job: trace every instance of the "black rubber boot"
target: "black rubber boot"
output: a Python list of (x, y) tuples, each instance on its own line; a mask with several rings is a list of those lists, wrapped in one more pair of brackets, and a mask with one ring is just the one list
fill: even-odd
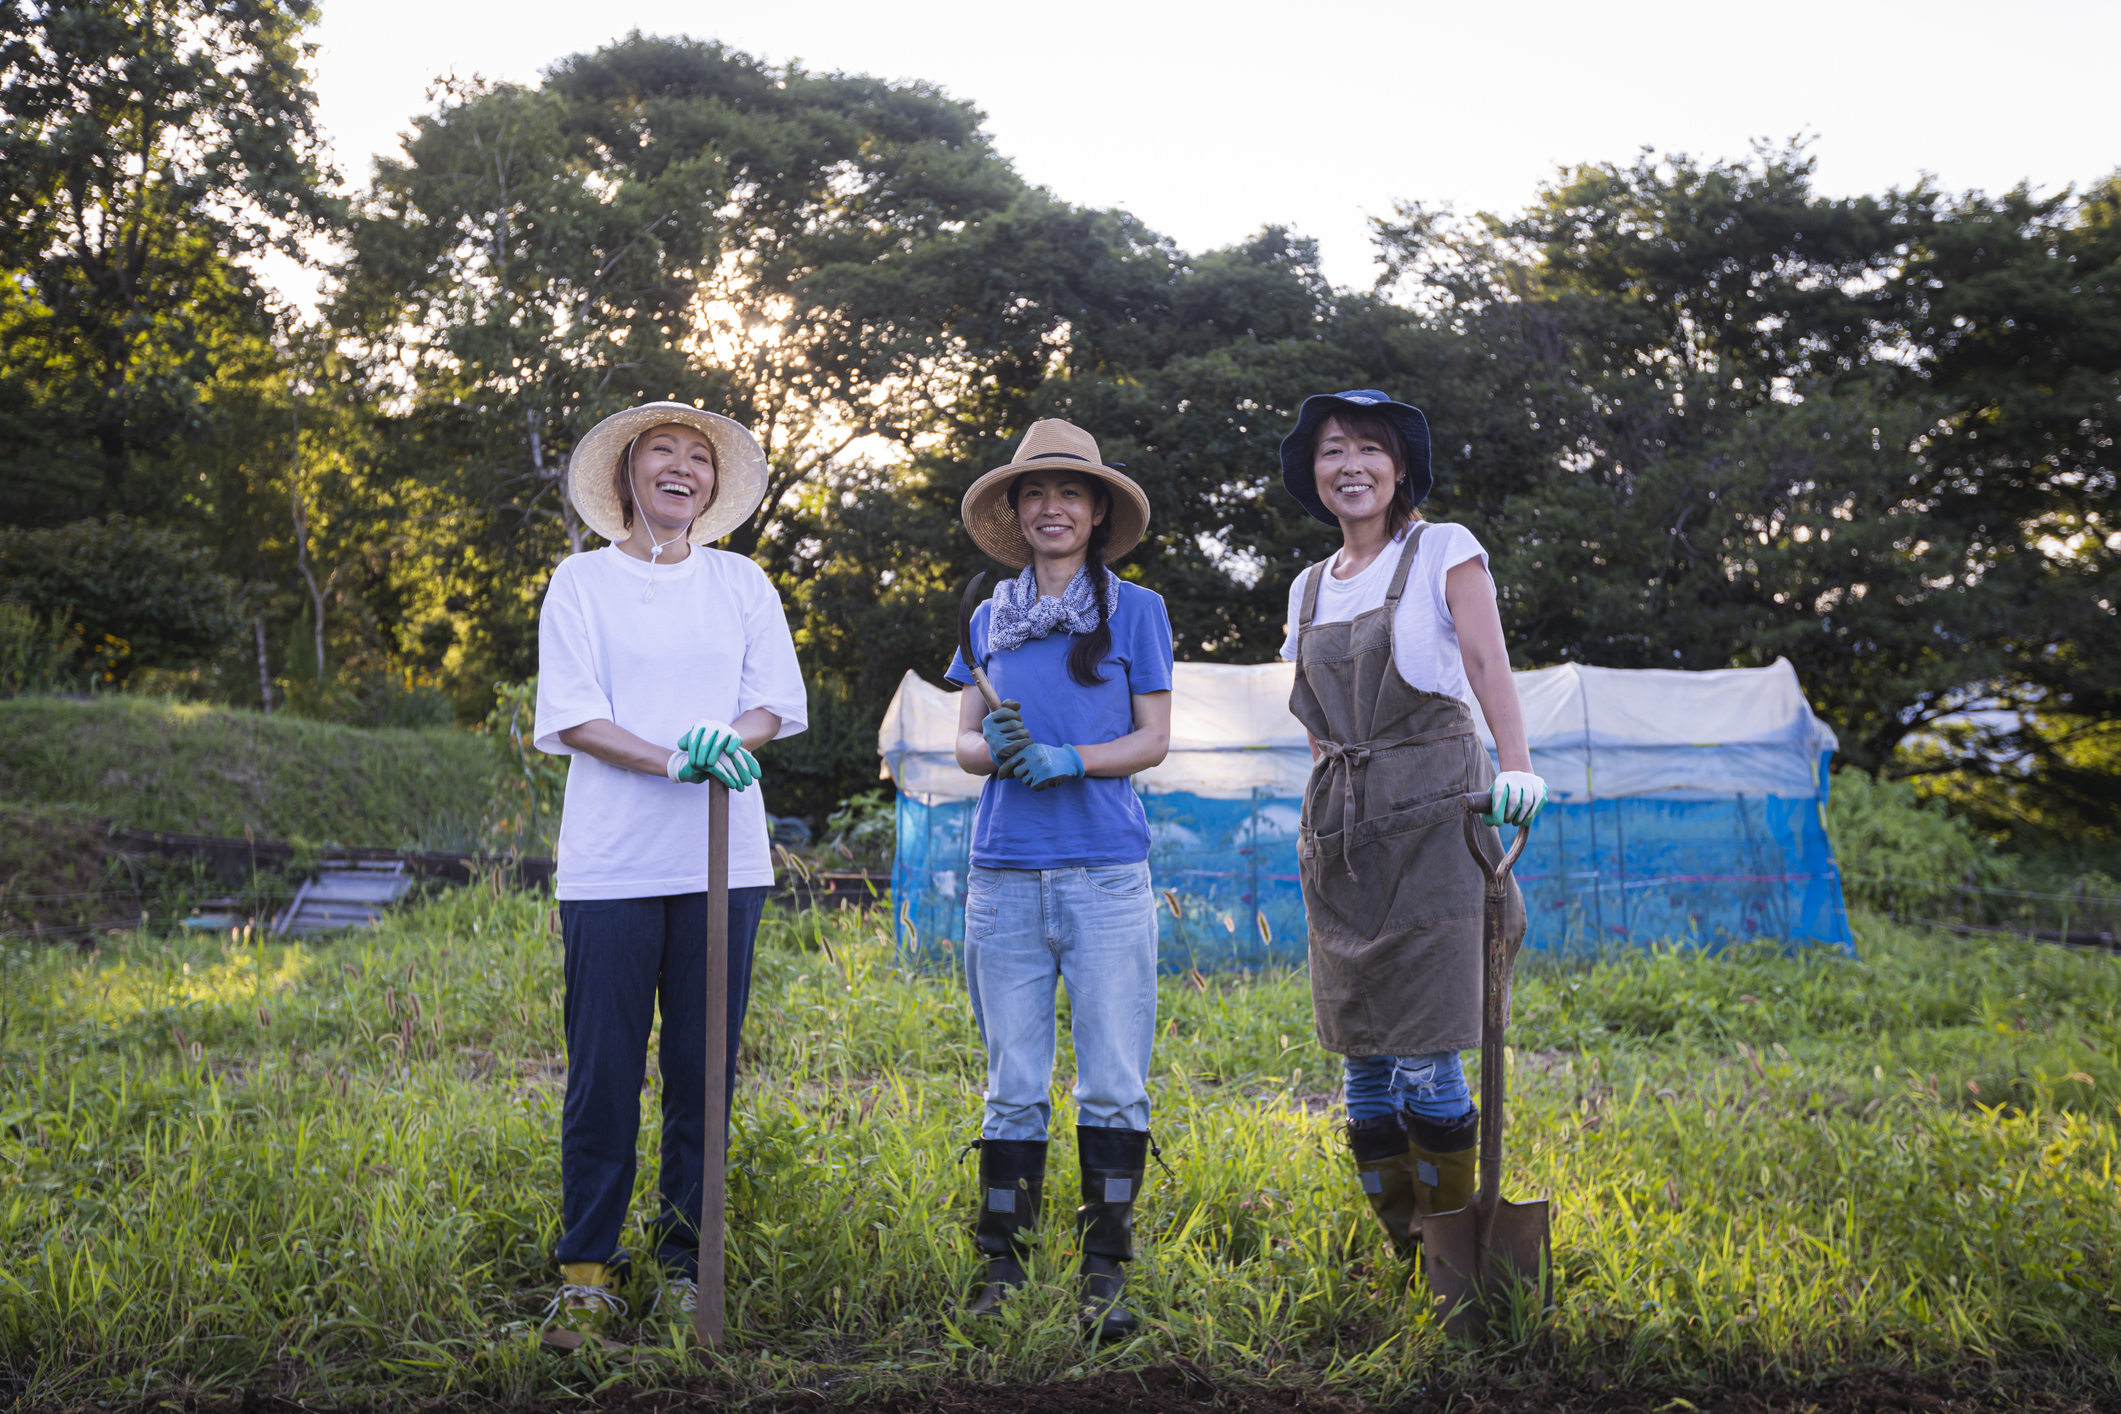
[(1416, 1180), (1408, 1136), (1398, 1113), (1348, 1122), (1346, 1134), (1362, 1191), (1401, 1259), (1413, 1259), (1421, 1236)]
[(974, 1230), (976, 1247), (988, 1258), (983, 1280), (966, 1304), (966, 1312), (972, 1318), (992, 1314), (1006, 1294), (1024, 1285), (1028, 1278), (1022, 1264), (1041, 1204), (1048, 1141), (978, 1140), (980, 1155), (980, 1204)]
[(1082, 1251), (1082, 1288), (1085, 1322), (1098, 1340), (1114, 1340), (1129, 1336), (1139, 1325), (1138, 1317), (1124, 1304), (1125, 1263), (1133, 1259), (1132, 1216), (1145, 1173), (1150, 1141), (1147, 1131), (1077, 1125), (1083, 1203), (1077, 1212), (1077, 1232)]
[(1459, 1119), (1441, 1124), (1404, 1110), (1400, 1117), (1410, 1138), (1416, 1205), (1421, 1214), (1448, 1212), (1465, 1207), (1475, 1192), (1479, 1114), (1476, 1107)]

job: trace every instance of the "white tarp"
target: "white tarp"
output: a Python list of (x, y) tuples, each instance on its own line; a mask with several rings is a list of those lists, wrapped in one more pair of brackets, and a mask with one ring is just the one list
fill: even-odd
[[(1515, 675), (1535, 768), (1562, 801), (1654, 795), (1667, 798), (1761, 795), (1797, 798), (1817, 796), (1819, 756), (1836, 745), (1834, 733), (1811, 712), (1791, 664), (1779, 658), (1769, 668), (1699, 671), (1606, 669), (1568, 665)], [(1286, 708), (1295, 667), (1278, 662), (1259, 665), (1180, 663), (1174, 669), (1173, 740), (1166, 762), (1136, 779), (1143, 791), (1234, 798), (1260, 790), (1276, 796), (1300, 796), (1311, 767), (1305, 732)], [(926, 803), (976, 797), (983, 782), (954, 763), (958, 696), (906, 673), (878, 732), (880, 754), (898, 787)], [(1475, 704), (1476, 730), (1491, 750), (1494, 742)]]

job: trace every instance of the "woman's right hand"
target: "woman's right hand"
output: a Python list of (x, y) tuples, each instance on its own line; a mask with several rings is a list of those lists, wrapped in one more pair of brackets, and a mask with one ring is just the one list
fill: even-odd
[(1021, 717), (1020, 703), (1014, 700), (1004, 700), (999, 707), (989, 713), (982, 719), (980, 730), (998, 771), (1006, 774), (1008, 761), (1030, 743), (1030, 734)]
[(711, 778), (732, 790), (742, 791), (758, 780), (762, 773), (756, 758), (743, 746), (741, 738), (734, 728), (715, 719), (703, 719), (679, 739), (679, 750), (671, 756), (666, 774), (676, 783), (699, 783)]

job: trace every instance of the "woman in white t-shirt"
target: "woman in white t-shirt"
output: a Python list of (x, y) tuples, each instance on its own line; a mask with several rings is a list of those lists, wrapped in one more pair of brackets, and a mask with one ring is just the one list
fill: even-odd
[(661, 1269), (684, 1311), (693, 1305), (705, 1131), (705, 939), (709, 849), (708, 793), (693, 788), (712, 777), (730, 788), (727, 1074), (732, 1093), (757, 925), (773, 877), (755, 747), (806, 728), (808, 704), (783, 606), (763, 571), (747, 558), (708, 547), (752, 516), (766, 488), (765, 459), (756, 439), (734, 421), (684, 405), (659, 401), (604, 419), (579, 443), (570, 460), (568, 497), (586, 524), (613, 544), (565, 559), (554, 572), (541, 610), (535, 745), (570, 760), (559, 842), (557, 887), (565, 949), (567, 1087), (562, 1119), (563, 1231), (555, 1253), (563, 1274), (554, 1314), (578, 1330), (626, 1310), (616, 1290), (631, 1264), (618, 1242), (632, 1192), (647, 1044), (661, 997), (662, 1140), (659, 1214), (650, 1224)]
[[(1413, 1256), (1423, 1214), (1462, 1208), (1473, 1192), (1478, 1119), (1457, 1054), (1480, 1038), (1483, 883), (1462, 839), (1461, 797), (1489, 791), (1488, 824), (1528, 824), (1545, 801), (1545, 785), (1532, 771), (1486, 553), (1463, 526), (1424, 523), (1417, 508), (1431, 487), (1428, 426), (1421, 411), (1370, 389), (1308, 397), (1281, 448), (1284, 487), (1316, 518), (1341, 530), (1343, 547), (1292, 584), (1284, 657), (1298, 664), (1290, 708), (1310, 733), (1315, 764), (1303, 811), (1299, 852), (1307, 919), (1315, 1023), (1322, 1047), (1344, 1055), (1349, 1142), (1362, 1188), (1398, 1251)], [(1501, 775), (1478, 742), (1468, 698), (1477, 698), (1496, 740)], [(1522, 937), (1523, 903), (1512, 885), (1505, 927)], [(1484, 832), (1491, 861), (1501, 857), (1493, 828)]]

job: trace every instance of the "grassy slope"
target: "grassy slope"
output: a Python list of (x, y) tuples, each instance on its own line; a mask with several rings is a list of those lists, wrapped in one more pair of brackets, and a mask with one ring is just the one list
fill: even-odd
[[(1186, 1357), (1218, 1380), (1331, 1381), (1340, 1391), (1403, 1398), (1442, 1377), (1607, 1373), (1639, 1382), (1820, 1376), (1853, 1363), (1969, 1371), (1969, 1359), (2111, 1388), (2121, 1347), (2121, 1217), (2113, 1187), (2121, 1065), (2121, 958), (1912, 933), (1859, 917), (1865, 959), (1653, 956), (1520, 979), (1510, 1194), (1553, 1193), (1559, 1293), (1546, 1336), (1473, 1355), (1448, 1348), (1362, 1208), (1330, 1104), (1335, 1062), (1313, 1046), (1301, 976), (1164, 981), (1154, 1091), (1157, 1133), (1176, 1174), (1151, 1173), (1142, 1207), (1141, 1338), (1093, 1355), (1080, 1342), (1065, 1281), (1031, 1288), (996, 1326), (960, 1327), (953, 1308), (976, 1268), (967, 1234), (974, 1170), (954, 1155), (978, 1124), (981, 1053), (957, 982), (893, 972), (877, 921), (769, 918), (761, 955), (732, 1155), (731, 1352), (711, 1378), (746, 1394), (832, 1383), (836, 1395), (951, 1376), (1043, 1380)], [(608, 1377), (645, 1382), (706, 1377), (688, 1353), (629, 1373), (544, 1356), (531, 1341), (554, 1277), (548, 1256), (558, 1216), (559, 962), (546, 901), (463, 889), (338, 945), (256, 949), (205, 939), (137, 940), (93, 956), (19, 946), (0, 957), (0, 1375), (36, 1403), (243, 1385), (326, 1401), (394, 1403), (469, 1390), (515, 1399), (585, 1394)], [(1064, 1271), (1073, 1166), (1063, 1028), (1042, 1273)], [(653, 1201), (653, 1103), (645, 1108), (637, 1217)], [(679, 1332), (651, 1322), (620, 1333), (675, 1346)]]
[(477, 816), (490, 796), (488, 746), (461, 731), (359, 730), (285, 716), (117, 696), (86, 701), (24, 696), (0, 701), (0, 798), (32, 805), (71, 805), (140, 828), (234, 836), (250, 826), (259, 838), (390, 847), (415, 837), (441, 817)]

